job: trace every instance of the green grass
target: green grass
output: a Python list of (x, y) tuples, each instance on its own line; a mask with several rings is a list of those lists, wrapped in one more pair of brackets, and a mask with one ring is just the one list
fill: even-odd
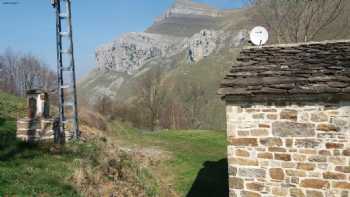
[(24, 99), (5, 93), (0, 91), (0, 154), (13, 145), (13, 143), (16, 139), (15, 135), (16, 125), (16, 118), (19, 117), (23, 116), (25, 112), (25, 104)]
[(93, 155), (96, 151), (93, 144), (68, 144), (57, 153), (51, 151), (52, 144), (26, 144), (15, 139), (15, 123), (12, 121), (5, 121), (0, 128), (0, 139), (7, 135), (7, 141), (0, 141), (0, 196), (81, 196), (74, 188), (69, 179), (72, 177), (74, 171), (78, 166), (77, 159), (82, 159), (88, 157), (87, 155)]
[(224, 187), (228, 188), (227, 181), (226, 140), (225, 132), (197, 130), (178, 130), (174, 131), (170, 130), (159, 132), (141, 132), (135, 129), (129, 129), (125, 128), (119, 123), (113, 123), (112, 127), (119, 137), (127, 145), (133, 144), (144, 147), (157, 147), (162, 150), (169, 152), (172, 158), (164, 162), (164, 169), (160, 169), (158, 170), (168, 171), (174, 182), (175, 190), (183, 196), (199, 196), (203, 197), (208, 196), (225, 196), (227, 192)]
[(62, 154), (52, 154), (50, 151), (50, 145), (29, 145), (16, 140), (16, 117), (20, 117), (24, 115), (25, 111), (25, 104), (24, 99), (15, 96), (0, 92), (0, 196), (79, 196), (69, 182), (68, 178), (72, 175), (74, 164), (74, 159), (78, 157), (81, 154), (75, 154), (67, 150)]
[(67, 150), (67, 152), (56, 154), (50, 153), (50, 145), (30, 145), (17, 141), (15, 137), (15, 123), (12, 121), (5, 121), (0, 128), (0, 137), (6, 136), (7, 140), (0, 142), (0, 196), (79, 196), (70, 183), (68, 179), (72, 174), (74, 169), (74, 160), (80, 157), (81, 153), (73, 153)]
[[(66, 197), (75, 196), (81, 196), (80, 192), (78, 191), (80, 187), (90, 186), (94, 188), (100, 185), (86, 185), (91, 183), (84, 183), (84, 185), (75, 185), (75, 172), (83, 167), (86, 169), (96, 169), (98, 173), (107, 167), (112, 168), (103, 162), (109, 156), (121, 162), (118, 166), (116, 170), (121, 170), (129, 172), (128, 176), (133, 176), (135, 183), (131, 183), (127, 182), (125, 187), (133, 187), (133, 184), (140, 185), (144, 189), (148, 196), (157, 196), (158, 190), (156, 182), (148, 171), (148, 169), (139, 168), (138, 164), (129, 157), (116, 159), (114, 154), (110, 155), (105, 155), (101, 154), (111, 150), (106, 150), (105, 141), (99, 138), (93, 139), (83, 143), (78, 142), (74, 143), (67, 143), (63, 146), (58, 146), (51, 143), (29, 144), (20, 141), (16, 139), (16, 119), (25, 115), (25, 100), (12, 95), (0, 92), (0, 197), (7, 196), (45, 196), (49, 197), (54, 196), (62, 196)], [(91, 180), (97, 175), (92, 174)], [(121, 153), (117, 156), (121, 157)], [(107, 176), (102, 178), (108, 178)]]
[[(16, 117), (20, 114), (24, 115), (24, 100), (4, 93), (0, 93), (2, 98), (0, 106), (1, 113), (0, 120), (0, 196), (81, 196), (72, 184), (72, 176), (74, 172), (79, 166), (79, 160), (87, 160), (92, 161), (98, 154), (98, 148), (95, 143), (75, 144), (68, 144), (57, 152), (52, 150), (52, 144), (47, 144), (29, 145), (19, 141), (15, 138), (16, 126)], [(227, 187), (227, 170), (225, 134), (224, 132), (198, 130), (180, 131), (167, 131), (151, 133), (149, 132), (141, 132), (135, 129), (124, 129), (121, 124), (113, 124), (114, 131), (126, 145), (134, 144), (146, 147), (156, 147), (170, 154), (170, 159), (163, 161), (158, 170), (164, 172), (168, 178), (169, 182), (176, 191), (183, 196), (199, 196), (203, 197), (208, 196), (225, 196)], [(145, 187), (146, 191), (149, 196), (157, 196), (158, 190), (157, 183), (149, 183), (153, 176), (147, 169), (143, 169), (138, 174), (138, 181)]]
[(17, 116), (23, 116), (23, 115), (25, 112), (25, 103), (24, 99), (5, 93), (4, 93), (0, 91), (0, 127), (1, 125), (1, 120), (8, 119), (10, 119), (15, 120)]
[(156, 179), (147, 168), (138, 168), (137, 176), (138, 180), (139, 183), (144, 186), (145, 190), (147, 196), (152, 197), (160, 196), (159, 195), (159, 186)]
[(86, 160), (91, 158), (97, 154), (97, 146), (93, 143), (70, 143), (58, 149), (52, 149), (54, 145), (49, 143), (41, 144), (29, 144), (16, 140), (15, 133), (16, 128), (14, 121), (5, 121), (0, 127), (0, 139), (4, 139), (4, 135), (7, 140), (0, 141), (0, 196), (62, 196), (66, 197), (75, 196), (81, 196), (76, 190), (70, 180), (73, 176), (74, 172), (79, 166), (79, 160)]

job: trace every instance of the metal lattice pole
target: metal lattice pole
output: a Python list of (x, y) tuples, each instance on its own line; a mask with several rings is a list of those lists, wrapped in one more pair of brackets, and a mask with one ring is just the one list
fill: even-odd
[[(78, 120), (77, 98), (76, 85), (75, 63), (74, 54), (73, 40), (72, 25), (71, 4), (71, 0), (52, 0), (51, 2), (53, 6), (56, 10), (56, 25), (57, 59), (57, 71), (58, 83), (59, 105), (59, 132), (61, 144), (64, 139), (61, 138), (79, 140), (80, 134)], [(66, 131), (68, 123), (71, 123), (71, 131), (67, 133)]]

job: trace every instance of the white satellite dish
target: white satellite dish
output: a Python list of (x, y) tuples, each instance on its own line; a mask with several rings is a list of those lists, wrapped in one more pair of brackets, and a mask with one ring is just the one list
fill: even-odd
[(257, 46), (261, 46), (267, 43), (269, 37), (268, 32), (264, 27), (260, 26), (257, 26), (253, 28), (250, 33), (250, 39), (253, 44)]

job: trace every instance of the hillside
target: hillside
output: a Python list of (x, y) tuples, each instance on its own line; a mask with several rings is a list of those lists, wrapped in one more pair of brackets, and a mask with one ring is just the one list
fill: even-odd
[[(16, 139), (16, 117), (25, 115), (25, 104), (24, 99), (4, 93), (0, 91), (0, 196), (107, 196), (113, 195), (142, 196), (155, 196), (157, 191), (155, 182), (153, 178), (147, 171), (147, 169), (141, 168), (136, 162), (133, 157), (122, 151), (111, 142), (111, 138), (106, 138), (103, 133), (94, 128), (90, 128), (86, 124), (82, 124), (82, 132), (85, 143), (69, 143), (63, 146), (58, 146), (51, 143), (27, 144)], [(95, 189), (98, 185), (99, 190)]]
[[(133, 123), (135, 127), (153, 130), (161, 128), (180, 129), (187, 129), (192, 128), (224, 130), (225, 126), (224, 105), (216, 94), (219, 84), (225, 73), (234, 62), (242, 47), (249, 45), (248, 40), (248, 30), (257, 25), (263, 25), (269, 28), (271, 34), (269, 43), (277, 43), (292, 42), (293, 31), (283, 31), (285, 39), (277, 39), (280, 26), (271, 24), (258, 13), (264, 12), (259, 6), (245, 7), (240, 9), (218, 10), (201, 3), (196, 3), (190, 0), (176, 0), (173, 5), (154, 21), (153, 25), (148, 28), (143, 32), (135, 32), (127, 33), (111, 42), (102, 45), (96, 49), (96, 69), (79, 82), (79, 93), (80, 97), (109, 117)], [(316, 32), (313, 40), (338, 39), (348, 38), (349, 26), (349, 5), (348, 1), (343, 1), (344, 9), (340, 9), (339, 18), (330, 23), (327, 19), (328, 15), (333, 20), (331, 9), (324, 13), (319, 9), (317, 18), (305, 14), (301, 16), (314, 21)], [(296, 28), (297, 35), (296, 40), (308, 39), (306, 31), (308, 28), (294, 19), (293, 14), (288, 11), (291, 29), (295, 25), (300, 24)], [(317, 26), (317, 20), (324, 20), (330, 25)], [(295, 11), (304, 12), (300, 7), (295, 7)], [(267, 10), (275, 8), (268, 7)], [(110, 107), (105, 107), (108, 103)]]
[[(246, 42), (247, 31), (248, 27), (244, 9), (220, 11), (203, 4), (179, 0), (161, 16), (156, 19), (153, 25), (143, 33), (128, 33), (113, 41), (103, 45), (96, 50), (97, 68), (91, 72), (79, 82), (79, 94), (81, 98), (86, 98), (90, 104), (94, 105), (106, 97), (118, 102), (129, 104), (139, 98), (137, 94), (139, 85), (147, 74), (160, 69), (161, 92), (166, 92), (167, 103), (182, 102), (185, 113), (194, 113), (187, 110), (196, 104), (190, 99), (192, 92), (187, 87), (194, 86), (204, 90), (199, 113), (197, 119), (196, 128), (211, 129), (224, 129), (224, 116), (222, 112), (224, 107), (216, 93), (219, 82), (228, 67), (234, 60), (239, 50)], [(178, 88), (177, 92), (168, 90), (173, 90)], [(214, 118), (209, 114), (215, 114)]]
[(14, 134), (16, 126), (16, 120), (17, 116), (23, 116), (25, 112), (25, 104), (24, 99), (22, 99), (12, 95), (4, 93), (0, 91), (0, 150), (2, 150), (11, 143), (8, 143), (16, 139), (15, 138)]
[[(172, 196), (169, 190), (175, 192), (176, 196), (198, 197), (211, 196), (227, 196), (228, 192), (226, 147), (225, 140), (226, 136), (224, 132), (200, 130), (170, 130), (151, 133), (152, 132), (141, 132), (137, 129), (133, 129), (129, 128), (124, 125), (114, 121), (111, 125), (113, 134), (116, 135), (120, 144), (131, 149), (143, 150), (145, 155), (154, 155), (159, 159), (154, 164), (147, 167), (158, 179), (161, 188), (165, 186), (167, 187), (160, 190), (160, 197), (165, 197)], [(168, 193), (161, 193), (165, 191)]]
[[(63, 146), (58, 146), (50, 143), (26, 144), (16, 140), (15, 135), (16, 127), (15, 122), (17, 115), (23, 116), (25, 112), (25, 104), (24, 99), (0, 92), (0, 192), (0, 196), (122, 196), (149, 197), (164, 196), (168, 197), (189, 196), (201, 196), (219, 194), (224, 197), (227, 193), (227, 169), (225, 137), (224, 132), (197, 130), (181, 130), (153, 133), (145, 133), (118, 122), (112, 122), (104, 132), (90, 126), (96, 117), (86, 118), (88, 114), (95, 114), (84, 111), (84, 115), (80, 116), (83, 141), (67, 143)], [(201, 151), (205, 149), (210, 151)]]

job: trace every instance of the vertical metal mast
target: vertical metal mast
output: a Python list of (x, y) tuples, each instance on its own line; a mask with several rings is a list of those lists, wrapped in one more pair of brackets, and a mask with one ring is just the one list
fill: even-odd
[[(60, 115), (59, 120), (59, 132), (61, 136), (64, 135), (66, 139), (79, 139), (80, 135), (78, 120), (77, 98), (76, 85), (75, 64), (74, 55), (73, 38), (72, 29), (71, 0), (52, 0), (52, 4), (56, 10), (56, 27), (57, 49), (57, 71), (58, 81), (59, 103), (59, 111)], [(69, 133), (65, 131), (69, 129)]]

